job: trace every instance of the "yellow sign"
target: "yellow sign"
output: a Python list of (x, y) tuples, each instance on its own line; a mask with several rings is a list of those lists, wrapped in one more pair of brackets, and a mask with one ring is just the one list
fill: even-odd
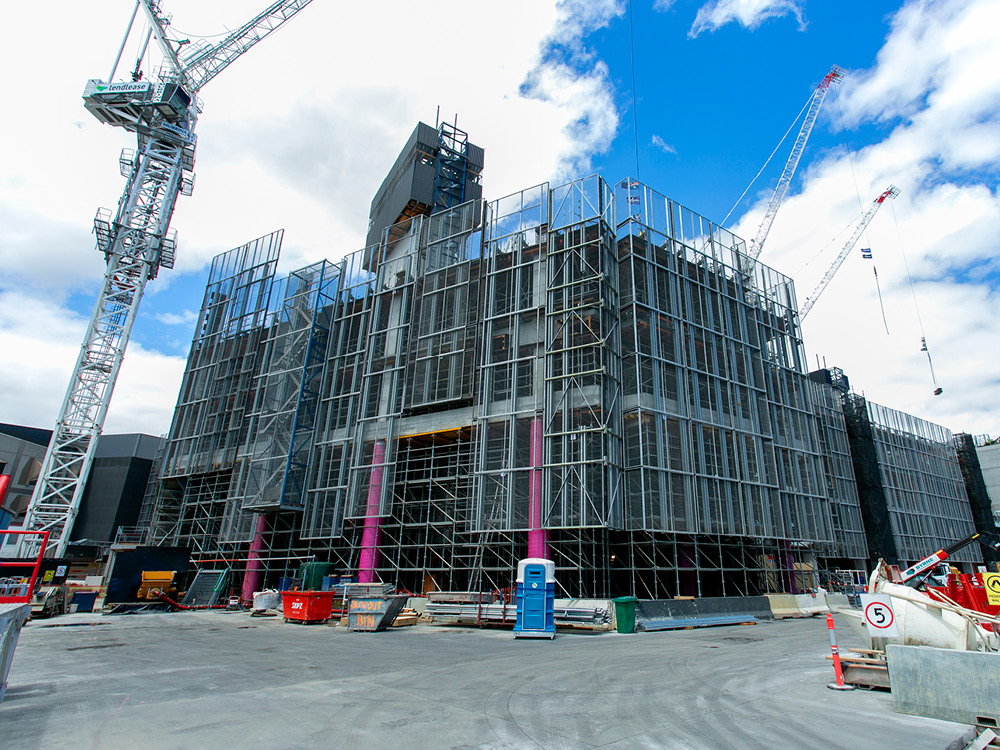
[(992, 605), (1000, 605), (1000, 573), (983, 573), (983, 583), (986, 590), (988, 603)]

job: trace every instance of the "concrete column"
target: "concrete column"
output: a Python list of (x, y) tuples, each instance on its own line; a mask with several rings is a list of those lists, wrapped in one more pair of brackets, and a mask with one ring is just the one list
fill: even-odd
[(550, 559), (548, 547), (548, 536), (546, 530), (542, 528), (542, 475), (543, 453), (543, 434), (541, 418), (536, 417), (531, 422), (529, 452), (530, 458), (529, 510), (528, 557)]
[(242, 603), (250, 605), (253, 600), (253, 594), (262, 588), (264, 570), (261, 561), (260, 553), (265, 547), (264, 535), (268, 532), (269, 520), (266, 514), (260, 513), (257, 517), (255, 533), (248, 555), (244, 577), (242, 592)]
[(375, 577), (374, 573), (378, 560), (378, 549), (380, 541), (381, 526), (381, 518), (379, 514), (384, 469), (383, 465), (385, 453), (385, 440), (378, 440), (374, 444), (365, 518), (359, 564), (358, 577), (359, 583), (372, 583)]

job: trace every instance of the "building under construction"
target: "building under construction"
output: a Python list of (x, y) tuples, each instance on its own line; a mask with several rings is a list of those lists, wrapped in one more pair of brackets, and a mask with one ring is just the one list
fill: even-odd
[(143, 512), (150, 543), (191, 546), (196, 564), (245, 572), (244, 593), (273, 584), (307, 561), (331, 562), (337, 571), (414, 590), (486, 591), (511, 585), (518, 559), (530, 556), (555, 560), (559, 594), (567, 597), (733, 595), (798, 590), (814, 568), (864, 568), (869, 557), (841, 397), (832, 383), (809, 379), (792, 281), (747, 257), (743, 240), (633, 179), (610, 184), (597, 175), (557, 186), (541, 184), (492, 202), (482, 201), (480, 179), (485, 154), (455, 127), (418, 125), (372, 202), (367, 248), (276, 278), (280, 231), (218, 256), (213, 265), (155, 490)]
[[(905, 567), (950, 542), (961, 539), (977, 531), (959, 461), (960, 444), (948, 429), (908, 414), (874, 403), (855, 393), (845, 393), (843, 405), (850, 441), (855, 477), (871, 556)], [(951, 555), (950, 561), (970, 563), (983, 561), (978, 548), (967, 547)]]

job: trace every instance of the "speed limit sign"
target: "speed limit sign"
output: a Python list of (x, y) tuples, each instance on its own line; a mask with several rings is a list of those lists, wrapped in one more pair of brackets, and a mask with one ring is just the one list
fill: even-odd
[(893, 637), (898, 635), (896, 618), (892, 605), (890, 596), (886, 594), (862, 594), (860, 598), (863, 615), (869, 634), (873, 637)]

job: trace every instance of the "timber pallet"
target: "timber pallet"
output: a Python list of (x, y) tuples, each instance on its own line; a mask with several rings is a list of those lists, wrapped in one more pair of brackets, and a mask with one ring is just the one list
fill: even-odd
[[(848, 654), (841, 655), (840, 659), (845, 683), (864, 689), (879, 689), (890, 690), (891, 688), (887, 664), (885, 660), (884, 652), (867, 649), (849, 649)], [(833, 660), (832, 655), (827, 655), (826, 660)]]

